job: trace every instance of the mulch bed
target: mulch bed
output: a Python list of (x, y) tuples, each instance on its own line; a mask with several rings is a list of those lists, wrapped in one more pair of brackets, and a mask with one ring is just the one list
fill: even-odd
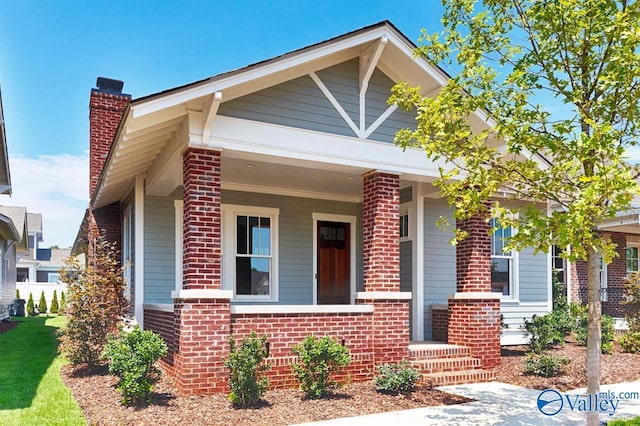
[[(586, 387), (586, 352), (585, 347), (580, 346), (573, 342), (569, 342), (563, 346), (555, 348), (549, 352), (568, 357), (571, 361), (566, 367), (565, 374), (555, 377), (545, 378), (524, 373), (524, 362), (527, 346), (511, 346), (502, 348), (502, 361), (500, 366), (496, 368), (496, 381), (542, 390), (552, 388), (564, 391), (578, 388)], [(614, 349), (612, 354), (608, 355), (604, 354), (601, 359), (601, 384), (619, 383), (640, 380), (640, 354), (623, 353), (618, 344), (614, 342)]]
[(11, 330), (16, 327), (19, 323), (14, 321), (0, 321), (0, 333), (6, 332)]
[(152, 405), (145, 407), (124, 407), (119, 403), (120, 395), (115, 388), (116, 378), (109, 375), (104, 367), (97, 372), (89, 373), (81, 369), (74, 371), (69, 365), (62, 369), (63, 382), (71, 389), (90, 425), (158, 425), (276, 425), (325, 420), (395, 410), (469, 402), (467, 398), (421, 387), (408, 396), (378, 394), (372, 382), (353, 384), (341, 388), (330, 398), (319, 400), (306, 400), (300, 390), (280, 390), (268, 391), (258, 407), (246, 409), (234, 409), (224, 394), (178, 397), (169, 377), (163, 374), (160, 382), (155, 385)]

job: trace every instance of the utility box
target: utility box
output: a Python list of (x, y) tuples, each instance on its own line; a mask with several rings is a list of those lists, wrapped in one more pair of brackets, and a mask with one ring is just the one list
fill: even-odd
[(16, 299), (14, 300), (15, 314), (13, 315), (20, 317), (25, 317), (25, 307), (26, 301), (23, 299)]

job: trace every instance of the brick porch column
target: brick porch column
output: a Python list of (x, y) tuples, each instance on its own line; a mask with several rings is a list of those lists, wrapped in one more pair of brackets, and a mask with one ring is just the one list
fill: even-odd
[(357, 304), (374, 304), (373, 334), (374, 364), (386, 362), (398, 362), (408, 357), (409, 332), (409, 304), (411, 293), (400, 293), (399, 208), (399, 175), (377, 171), (372, 171), (363, 175), (363, 268), (364, 292), (357, 293)]
[(177, 389), (184, 394), (196, 394), (226, 391), (228, 374), (221, 360), (228, 355), (228, 337), (230, 333), (230, 300), (233, 292), (221, 290), (221, 192), (220, 151), (189, 148), (183, 154), (183, 202), (183, 289), (173, 292), (176, 333), (176, 353), (174, 357), (174, 367)]
[(457, 228), (467, 232), (468, 236), (457, 244), (456, 252), (457, 286), (455, 294), (449, 297), (448, 304), (448, 343), (462, 345), (470, 347), (472, 355), (480, 359), (484, 368), (490, 368), (500, 364), (500, 296), (496, 293), (491, 293), (491, 248), (490, 223), (482, 216), (476, 216), (471, 218), (457, 222)]

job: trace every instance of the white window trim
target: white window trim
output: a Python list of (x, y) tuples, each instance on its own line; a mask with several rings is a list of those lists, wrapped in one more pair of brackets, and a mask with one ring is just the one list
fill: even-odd
[[(491, 259), (496, 258), (496, 259), (501, 258), (511, 259), (511, 264), (509, 276), (509, 288), (510, 290), (509, 295), (501, 295), (501, 301), (510, 302), (515, 302), (519, 303), (519, 251), (515, 250), (511, 250), (511, 256), (505, 256), (495, 255), (491, 254)], [(514, 235), (517, 233), (517, 229), (515, 227), (511, 227), (512, 235)]]
[[(400, 242), (410, 241), (412, 240), (411, 236), (411, 226), (412, 218), (408, 208), (406, 209), (401, 209), (399, 214), (399, 218), (401, 218), (406, 215), (408, 218), (407, 236), (400, 236), (399, 238)], [(398, 233), (400, 233), (400, 229), (398, 229)]]
[[(225, 204), (221, 204), (222, 224), (222, 289), (231, 290), (233, 294), (232, 302), (279, 302), (279, 209), (273, 208)], [(235, 287), (235, 256), (236, 240), (235, 217), (239, 215), (271, 217), (271, 262), (270, 293), (268, 296), (256, 295), (237, 295)]]
[(327, 214), (314, 212), (312, 214), (313, 225), (312, 230), (313, 253), (312, 266), (313, 264), (312, 285), (312, 297), (313, 305), (318, 305), (317, 284), (317, 262), (318, 258), (317, 247), (317, 225), (318, 221), (323, 221), (349, 223), (350, 225), (350, 303), (355, 305), (356, 285), (356, 233), (357, 217), (348, 215)]
[[(639, 243), (635, 242), (627, 242), (625, 248), (625, 271), (627, 276), (630, 276), (630, 273), (635, 272), (640, 272), (640, 250)], [(638, 270), (634, 271), (628, 271), (626, 268), (626, 264), (628, 260), (626, 257), (626, 249), (628, 248), (634, 248), (638, 249), (638, 259), (637, 257), (638, 263)]]
[(608, 279), (607, 274), (608, 264), (603, 260), (601, 256), (599, 261), (601, 264), (601, 268), (599, 268), (600, 272), (600, 298), (601, 302), (607, 302), (608, 300), (607, 290), (608, 286)]

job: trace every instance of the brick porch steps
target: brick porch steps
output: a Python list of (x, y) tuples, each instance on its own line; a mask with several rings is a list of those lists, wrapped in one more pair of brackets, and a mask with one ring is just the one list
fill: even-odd
[(494, 371), (483, 370), (479, 359), (471, 357), (470, 348), (462, 346), (427, 342), (429, 343), (420, 343), (410, 344), (409, 349), (410, 359), (413, 366), (421, 371), (423, 382), (436, 386), (483, 382), (494, 380), (495, 375)]

